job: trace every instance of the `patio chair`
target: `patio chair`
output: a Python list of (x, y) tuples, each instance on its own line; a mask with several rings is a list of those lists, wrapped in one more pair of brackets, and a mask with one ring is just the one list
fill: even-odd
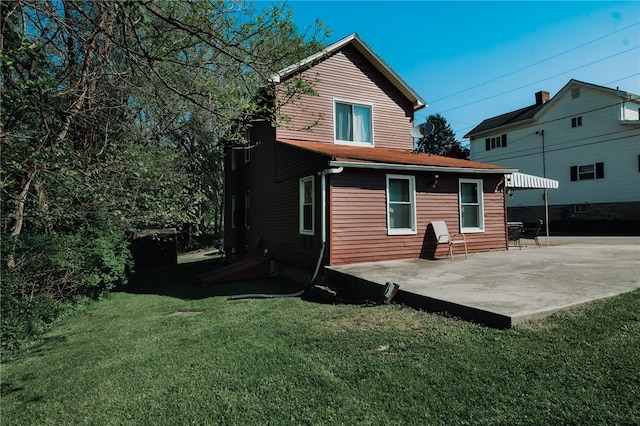
[(454, 244), (464, 244), (465, 254), (465, 258), (468, 259), (468, 254), (466, 242), (464, 234), (450, 234), (445, 221), (432, 221), (431, 224), (433, 228), (435, 235), (437, 239), (437, 244), (448, 244), (448, 254), (451, 260), (453, 260), (453, 250), (452, 248)]
[(510, 245), (512, 241), (515, 247), (522, 249), (521, 237), (522, 233), (523, 225), (521, 222), (507, 222), (508, 236), (508, 240)]
[(520, 238), (523, 239), (529, 239), (534, 240), (537, 246), (540, 247), (540, 244), (538, 238), (540, 231), (543, 227), (543, 221), (539, 219), (535, 227), (531, 228), (523, 228), (521, 232)]

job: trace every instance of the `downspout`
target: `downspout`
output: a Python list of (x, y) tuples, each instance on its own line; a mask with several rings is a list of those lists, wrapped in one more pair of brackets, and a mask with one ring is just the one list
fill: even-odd
[(327, 203), (326, 176), (330, 174), (336, 174), (340, 173), (344, 170), (342, 166), (338, 168), (330, 168), (319, 172), (321, 183), (321, 244), (320, 251), (314, 271), (305, 289), (298, 292), (287, 294), (247, 294), (231, 296), (227, 300), (239, 300), (251, 298), (275, 298), (298, 297), (302, 295), (307, 288), (311, 287), (317, 276), (322, 263), (327, 241), (327, 220), (326, 209)]
[(310, 280), (309, 285), (315, 280), (319, 271), (328, 239), (327, 220), (327, 189), (326, 176), (330, 174), (336, 174), (341, 173), (344, 169), (342, 166), (337, 168), (328, 168), (319, 173), (321, 182), (321, 248), (320, 255), (317, 262), (315, 270)]

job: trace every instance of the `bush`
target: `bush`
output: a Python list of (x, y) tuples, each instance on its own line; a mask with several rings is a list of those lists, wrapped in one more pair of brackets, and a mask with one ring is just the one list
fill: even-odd
[(14, 250), (15, 265), (9, 269), (3, 262), (2, 269), (1, 302), (2, 311), (0, 335), (3, 349), (14, 349), (24, 339), (38, 335), (47, 330), (49, 326), (64, 310), (67, 305), (78, 297), (86, 297), (96, 299), (105, 292), (126, 281), (125, 271), (130, 259), (126, 237), (121, 233), (104, 231), (99, 234), (95, 233), (79, 234), (52, 234), (24, 236)]

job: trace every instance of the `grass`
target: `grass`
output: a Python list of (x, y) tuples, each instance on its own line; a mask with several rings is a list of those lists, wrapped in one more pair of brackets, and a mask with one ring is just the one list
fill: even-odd
[[(282, 284), (271, 280), (219, 285), (201, 288), (193, 286), (196, 275), (212, 267), (210, 260), (137, 273), (132, 285), (60, 322), (51, 333), (20, 350), (4, 355), (2, 370), (2, 424), (25, 425), (98, 424), (102, 425), (257, 424), (289, 425), (299, 424), (640, 424), (640, 290), (559, 314), (512, 330), (495, 330), (441, 315), (431, 314), (396, 305), (371, 307), (319, 304), (295, 298), (228, 302), (225, 295), (248, 292), (268, 292)], [(295, 287), (285, 283), (284, 293)]]

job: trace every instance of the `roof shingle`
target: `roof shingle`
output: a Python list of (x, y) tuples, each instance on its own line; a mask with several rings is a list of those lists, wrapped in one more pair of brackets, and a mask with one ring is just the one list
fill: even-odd
[(445, 167), (469, 169), (485, 169), (488, 171), (500, 169), (505, 169), (505, 167), (491, 164), (455, 158), (434, 155), (422, 154), (417, 154), (412, 151), (370, 147), (365, 147), (316, 142), (301, 141), (281, 139), (277, 142), (307, 150), (330, 157), (333, 161), (346, 161), (379, 164), (390, 164), (416, 166), (422, 166)]

